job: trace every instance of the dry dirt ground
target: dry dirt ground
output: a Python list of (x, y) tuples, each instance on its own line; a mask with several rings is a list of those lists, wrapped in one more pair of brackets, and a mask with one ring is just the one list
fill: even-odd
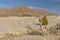
[(25, 35), (21, 36), (15, 36), (11, 37), (13, 36), (9, 37), (11, 36), (7, 37), (9, 36), (6, 37), (6, 36), (2, 38), (0, 38), (0, 40), (60, 40), (60, 37), (52, 35), (46, 36), (48, 35), (43, 36), (37, 35)]
[[(15, 36), (11, 37), (13, 36), (10, 37), (6, 36), (8, 37), (3, 37), (5, 34), (6, 33), (13, 31), (15, 31), (23, 28), (29, 26), (33, 27), (34, 28), (39, 28), (39, 25), (35, 25), (39, 23), (38, 19), (40, 18), (34, 17), (1, 17), (0, 20), (0, 38), (1, 36), (0, 40), (55, 40), (60, 36), (48, 35), (43, 36), (37, 35), (27, 35), (19, 36)], [(55, 17), (57, 16), (49, 16), (47, 17), (49, 22), (49, 23), (48, 27), (52, 27), (50, 26), (57, 24), (55, 23), (60, 23), (60, 16)], [(23, 30), (24, 30), (25, 29), (23, 29)], [(59, 38), (59, 40), (60, 40), (60, 39)]]

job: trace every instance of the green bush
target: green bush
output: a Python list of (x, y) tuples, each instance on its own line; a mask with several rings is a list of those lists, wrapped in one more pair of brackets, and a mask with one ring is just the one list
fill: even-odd
[(42, 25), (48, 25), (48, 21), (46, 16), (45, 16), (41, 19), (42, 21)]
[(31, 17), (33, 15), (29, 14), (25, 14), (22, 16), (27, 17)]

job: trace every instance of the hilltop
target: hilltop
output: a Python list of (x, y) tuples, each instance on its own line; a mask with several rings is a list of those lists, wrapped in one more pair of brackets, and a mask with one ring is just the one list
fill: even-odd
[(0, 17), (4, 17), (13, 16), (19, 16), (20, 17), (24, 15), (24, 14), (28, 14), (35, 17), (38, 17), (42, 15), (56, 15), (56, 14), (49, 12), (48, 11), (36, 8), (34, 8), (32, 9), (26, 6), (22, 5), (17, 5), (19, 6), (16, 6), (12, 8), (0, 8)]

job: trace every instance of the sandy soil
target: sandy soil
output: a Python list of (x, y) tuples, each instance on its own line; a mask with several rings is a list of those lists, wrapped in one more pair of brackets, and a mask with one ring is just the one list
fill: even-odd
[[(30, 25), (31, 27), (35, 28), (39, 28), (39, 25), (35, 25), (40, 22), (37, 20), (40, 18), (32, 17), (1, 17), (0, 20), (0, 37), (3, 37), (1, 36), (8, 32), (13, 31), (15, 31), (21, 29)], [(24, 39), (29, 40), (55, 40), (56, 36), (51, 35), (42, 37), (43, 36), (35, 35), (27, 35), (23, 36), (18, 36), (10, 39), (9, 37), (9, 39), (5, 38), (1, 38), (0, 40), (18, 40), (16, 39), (20, 40), (26, 40)], [(55, 25), (56, 23), (60, 23), (60, 16), (56, 17), (57, 16), (52, 16), (50, 17), (51, 16), (47, 17), (49, 22), (48, 28), (49, 26), (50, 28), (52, 24)], [(22, 38), (23, 39), (21, 39), (21, 38)]]

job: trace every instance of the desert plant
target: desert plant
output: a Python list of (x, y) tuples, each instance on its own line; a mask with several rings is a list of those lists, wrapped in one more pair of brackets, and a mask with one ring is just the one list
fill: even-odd
[(58, 31), (54, 28), (50, 28), (50, 33), (52, 34), (56, 34), (57, 32)]
[(57, 35), (60, 35), (60, 24), (57, 24), (54, 26), (57, 31)]
[(47, 30), (48, 30), (46, 26), (47, 24), (48, 26), (48, 20), (46, 16), (45, 16), (41, 19), (42, 21), (42, 25), (44, 25), (46, 29)]
[(33, 15), (29, 14), (23, 14), (23, 17), (31, 17)]
[(40, 29), (42, 25), (41, 20), (42, 19), (39, 19), (39, 23), (40, 27)]
[(48, 21), (46, 16), (45, 16), (41, 19), (42, 21), (42, 25), (48, 25)]
[(57, 24), (56, 27), (59, 31), (60, 29), (60, 24)]
[(43, 24), (46, 28), (46, 25), (48, 25), (48, 21), (46, 16), (45, 16), (41, 19), (39, 19), (40, 29)]
[(35, 30), (37, 29), (31, 29), (31, 32), (28, 32), (28, 35), (39, 35), (44, 36), (44, 33), (39, 31), (42, 31), (39, 29)]
[(29, 24), (27, 27), (25, 27), (27, 30), (28, 34), (31, 32), (32, 28)]
[(49, 33), (52, 34), (56, 35), (60, 35), (60, 24), (58, 24), (54, 25), (54, 26), (49, 28)]
[(38, 35), (39, 33), (40, 32), (34, 29), (33, 28), (29, 34), (30, 35)]

